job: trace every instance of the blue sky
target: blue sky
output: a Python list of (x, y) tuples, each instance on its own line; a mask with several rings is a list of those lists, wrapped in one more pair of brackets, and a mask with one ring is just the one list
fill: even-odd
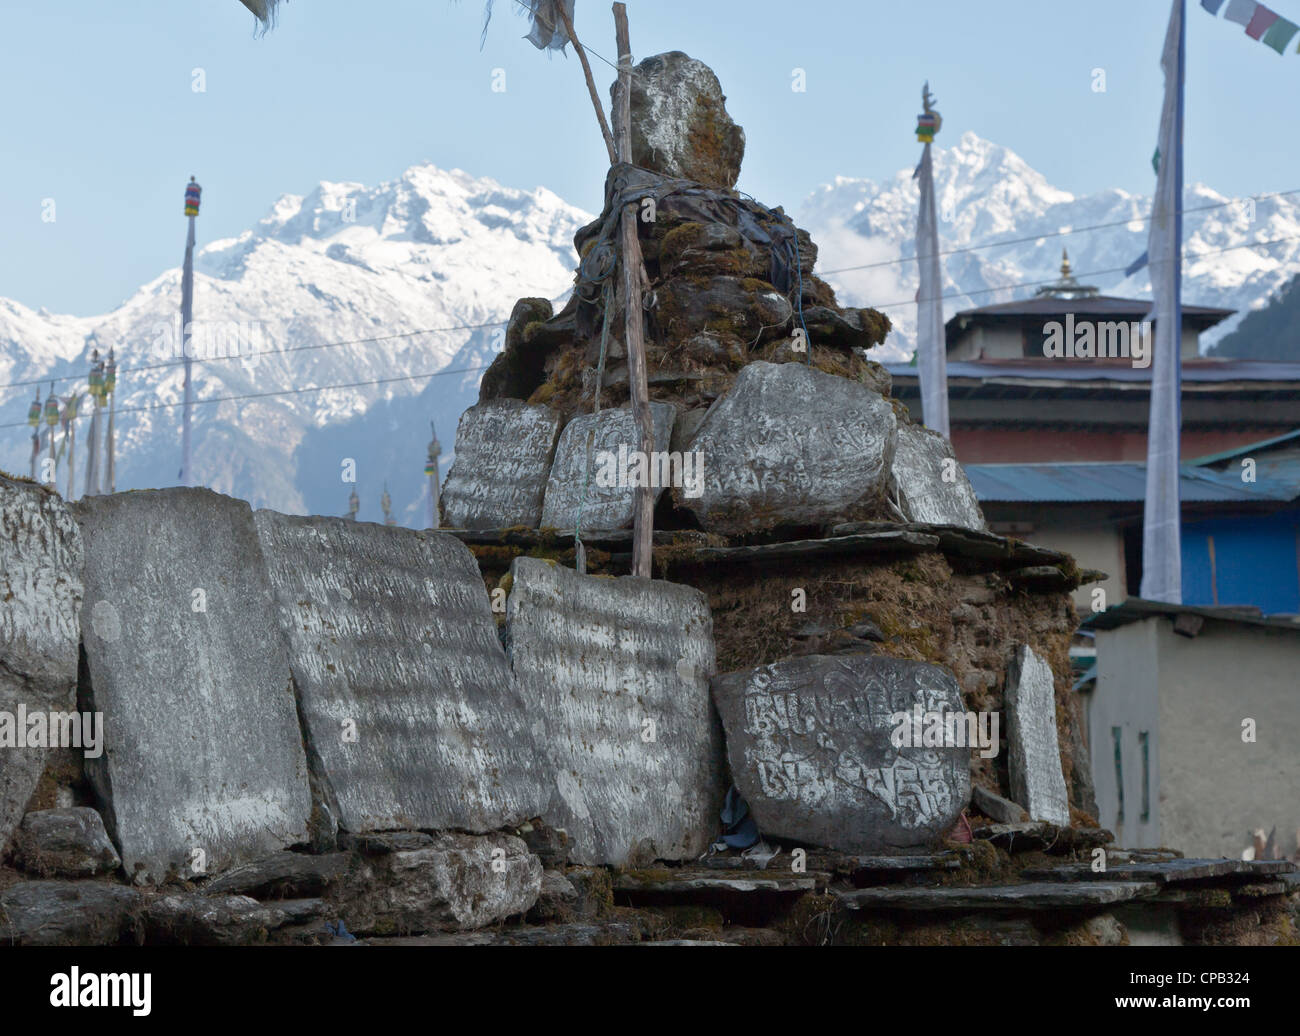
[[(8, 0), (0, 50), (0, 295), (55, 312), (87, 315), (106, 311), (182, 257), (182, 188), (193, 171), (205, 188), (200, 240), (232, 236), (256, 222), (282, 192), (306, 193), (322, 178), (375, 184), (425, 160), (524, 188), (543, 185), (593, 212), (599, 206), (605, 157), (576, 58), (547, 58), (521, 39), (527, 23), (499, 0), (485, 48), (480, 52), (481, 0), (288, 0), (276, 31), (256, 39), (251, 15), (235, 0)], [(1161, 86), (1158, 58), (1169, 10), (1168, 0), (809, 0), (794, 5), (767, 0), (629, 0), (631, 35), (636, 56), (680, 48), (712, 65), (749, 140), (741, 186), (767, 203), (794, 209), (812, 189), (838, 175), (884, 178), (916, 162), (914, 131), (921, 81), (929, 78), (945, 120), (940, 145), (970, 130), (1014, 150), (1061, 188), (1082, 194), (1112, 186), (1149, 193)], [(1278, 55), (1188, 0), (1187, 176), (1234, 196), (1300, 187), (1300, 145), (1294, 101), (1300, 94), (1300, 54)], [(578, 0), (576, 31), (598, 53), (613, 58), (613, 22), (606, 0)], [(1273, 0), (1272, 8), (1300, 23), (1300, 0)], [(495, 68), (506, 69), (506, 92), (490, 90)], [(795, 68), (806, 70), (807, 91), (790, 89)], [(56, 202), (56, 222), (41, 221), (46, 198)], [(1107, 73), (1104, 94), (1091, 88), (1098, 67)], [(603, 90), (614, 73), (593, 59)], [(204, 72), (206, 91), (191, 89), (196, 67)]]

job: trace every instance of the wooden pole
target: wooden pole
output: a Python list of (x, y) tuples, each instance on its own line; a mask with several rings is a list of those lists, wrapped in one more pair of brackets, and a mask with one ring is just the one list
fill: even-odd
[(605, 117), (603, 107), (585, 51), (577, 37), (570, 19), (563, 3), (557, 3), (556, 8), (568, 36), (573, 45), (581, 64), (589, 92), (606, 146), (611, 166), (618, 161), (614, 138)]
[[(642, 287), (646, 277), (637, 232), (637, 205), (625, 206), (621, 216), (622, 290), (625, 313), (625, 344), (628, 360), (632, 413), (639, 432), (640, 449), (648, 465), (655, 448), (651, 410), (649, 406), (642, 303)], [(630, 101), (632, 62), (626, 5), (616, 1), (613, 5), (619, 69), (619, 83), (614, 118), (620, 161), (631, 163)], [(645, 578), (652, 578), (653, 516), (653, 496), (648, 483), (635, 489), (633, 575)]]

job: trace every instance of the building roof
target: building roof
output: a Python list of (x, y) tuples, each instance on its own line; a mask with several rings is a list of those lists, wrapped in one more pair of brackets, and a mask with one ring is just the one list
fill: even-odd
[(1206, 466), (1284, 447), (1289, 444), (1293, 447), (1300, 448), (1300, 429), (1258, 442), (1236, 447), (1216, 454), (1202, 456), (1188, 462), (1193, 465)]
[(1120, 604), (1090, 616), (1083, 623), (1083, 627), (1100, 630), (1111, 630), (1155, 616), (1175, 617), (1186, 614), (1219, 621), (1266, 627), (1300, 633), (1300, 616), (1262, 615), (1258, 609), (1247, 607), (1204, 607), (1171, 604), (1134, 597), (1130, 597)]
[[(1136, 368), (1127, 360), (1098, 361), (1043, 358), (1042, 357), (948, 362), (947, 369), (948, 382), (1002, 383), (1036, 381), (1045, 384), (1070, 382), (1103, 384), (1109, 382), (1150, 383), (1151, 368)], [(1261, 383), (1280, 388), (1300, 388), (1300, 363), (1281, 363), (1246, 360), (1201, 359), (1183, 361), (1181, 373), (1184, 383), (1199, 384), (1228, 383)], [(902, 362), (884, 365), (895, 380), (901, 379), (909, 388), (919, 376), (917, 367)]]
[[(1110, 320), (1144, 320), (1152, 315), (1153, 301), (1101, 295), (1066, 298), (1047, 295), (960, 311), (945, 323), (948, 340), (953, 340), (968, 327), (975, 324), (1022, 323), (1073, 314), (1075, 318), (1094, 317)], [(1203, 332), (1235, 313), (1231, 309), (1183, 304), (1182, 309), (1184, 322)]]
[[(1138, 462), (969, 464), (963, 466), (980, 501), (985, 503), (1008, 502), (1057, 503), (1072, 502), (1142, 502), (1146, 494), (1146, 466)], [(1293, 500), (1297, 494), (1288, 483), (1263, 479), (1251, 484), (1242, 484), (1237, 472), (1217, 472), (1184, 465), (1180, 481), (1180, 498), (1185, 503), (1263, 503)]]

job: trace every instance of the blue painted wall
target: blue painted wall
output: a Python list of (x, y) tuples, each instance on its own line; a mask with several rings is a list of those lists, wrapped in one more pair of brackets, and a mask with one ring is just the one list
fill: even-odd
[[(1245, 515), (1185, 522), (1182, 531), (1183, 603), (1189, 605), (1257, 605), (1265, 614), (1300, 613), (1300, 508), (1264, 515)], [(1214, 562), (1212, 566), (1210, 545), (1212, 538)]]

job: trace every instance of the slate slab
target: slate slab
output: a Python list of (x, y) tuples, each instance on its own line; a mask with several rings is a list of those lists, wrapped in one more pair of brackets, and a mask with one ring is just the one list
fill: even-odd
[(872, 516), (887, 494), (897, 435), (897, 419), (888, 402), (865, 385), (796, 363), (752, 362), (741, 369), (731, 390), (712, 405), (690, 446), (704, 458), (703, 492), (693, 499), (674, 489), (675, 503), (692, 511), (705, 530), (725, 534), (744, 534), (785, 526), (816, 525)]
[[(561, 435), (547, 484), (541, 522), (542, 527), (572, 532), (581, 509), (583, 531), (622, 529), (633, 521), (635, 488), (630, 460), (625, 479), (619, 477), (617, 460), (621, 447), (629, 456), (639, 450), (640, 437), (629, 406), (574, 417), (565, 427)], [(651, 410), (656, 452), (668, 453), (676, 411), (670, 404), (651, 402)], [(601, 478), (601, 453), (616, 459), (610, 480)], [(654, 500), (658, 500), (664, 485), (653, 488)], [(588, 469), (588, 442), (591, 437), (591, 461)]]
[(444, 524), (457, 529), (502, 529), (520, 526), (537, 529), (541, 522), (544, 494), (560, 430), (561, 414), (546, 405), (530, 405), (518, 399), (497, 399), (475, 405), (464, 412), (458, 424), (455, 456), (440, 494)]
[(1091, 883), (1066, 882), (995, 886), (918, 888), (896, 887), (867, 888), (837, 894), (837, 900), (844, 907), (852, 910), (883, 909), (928, 911), (971, 910), (1036, 910), (1097, 908), (1153, 895), (1160, 889), (1156, 883), (1111, 881)]
[(160, 881), (170, 870), (185, 876), (215, 872), (307, 840), (311, 802), (305, 753), (289, 676), (288, 656), (273, 607), (261, 551), (249, 504), (204, 489), (176, 488), (87, 497), (74, 506), (86, 551), (86, 594), (81, 620), (94, 709), (103, 712), (105, 748), (102, 758), (86, 760), (86, 768), (104, 808), (104, 820), (130, 878)]
[(1018, 645), (1008, 670), (1004, 701), (1007, 718), (1008, 764), (1012, 796), (1029, 814), (1030, 819), (1065, 826), (1070, 824), (1068, 794), (1061, 763), (1056, 720), (1056, 705), (1053, 674), (1049, 666), (1028, 645)]
[(451, 536), (328, 517), (300, 517), (259, 510), (255, 517), (279, 618), (289, 641), (291, 667), (318, 785), (328, 811), (349, 832), (454, 828), (477, 833), (517, 824), (539, 813), (542, 798), (522, 699), (513, 686), (479, 570), (467, 547)]
[(950, 441), (939, 433), (920, 425), (900, 424), (892, 469), (904, 516), (909, 522), (954, 525), (978, 531), (986, 531), (986, 523), (975, 492), (955, 455)]
[[(0, 860), (44, 771), (50, 746), (30, 746), (26, 717), (36, 713), (65, 712), (74, 708), (78, 660), (79, 620), (83, 591), (82, 579), (83, 551), (80, 533), (67, 507), (57, 495), (37, 485), (0, 476), (0, 609)], [(25, 714), (23, 726), (18, 723), (20, 707)]]
[(853, 655), (811, 655), (714, 677), (711, 689), (724, 726), (731, 772), (763, 835), (856, 853), (934, 845), (948, 831), (970, 798), (969, 751), (966, 747), (894, 747), (890, 737), (917, 705), (926, 713), (963, 709), (960, 691), (952, 674), (940, 666), (879, 656)]
[(512, 589), (507, 605), (508, 652), (534, 723), (534, 735), (549, 755), (547, 774), (553, 793), (543, 819), (568, 833), (570, 858), (576, 863), (625, 865), (631, 860), (698, 858), (715, 835), (723, 792), (721, 736), (709, 699), (708, 681), (715, 664), (711, 614), (705, 596), (697, 590), (659, 580), (586, 576), (538, 559), (520, 557), (511, 564)]
[(1163, 885), (1211, 879), (1246, 880), (1264, 874), (1294, 870), (1295, 865), (1289, 861), (1264, 861), (1278, 866), (1267, 870), (1260, 870), (1250, 861), (1227, 859), (1180, 859), (1159, 862), (1110, 863), (1104, 871), (1094, 871), (1089, 864), (1067, 864), (1051, 867), (1028, 868), (1021, 875), (1030, 880), (1063, 881), (1154, 881)]

